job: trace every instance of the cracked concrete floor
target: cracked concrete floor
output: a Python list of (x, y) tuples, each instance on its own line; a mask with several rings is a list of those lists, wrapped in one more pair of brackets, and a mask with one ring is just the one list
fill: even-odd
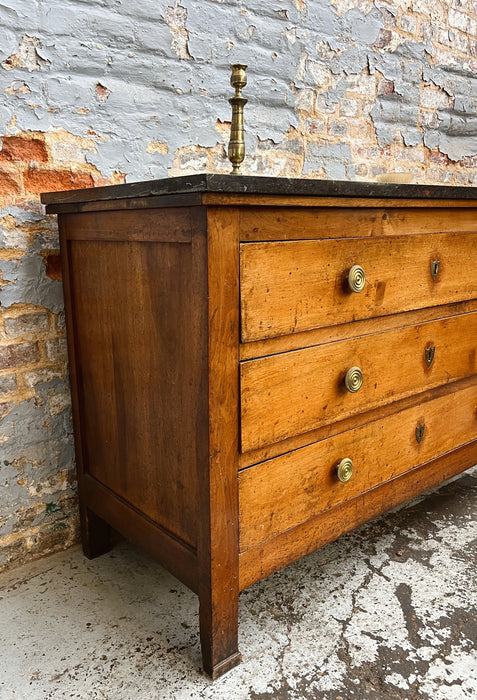
[(213, 684), (201, 673), (198, 633), (198, 602), (197, 597), (140, 551), (122, 542), (111, 553), (93, 561), (86, 560), (77, 547), (0, 576), (0, 700), (94, 699), (185, 700), (214, 698), (263, 700), (274, 699), (377, 700), (390, 699), (463, 700), (477, 695), (476, 612), (475, 566), (477, 523), (477, 467), (455, 480), (404, 507), (366, 525), (243, 592), (240, 605), (240, 645), (244, 663)]

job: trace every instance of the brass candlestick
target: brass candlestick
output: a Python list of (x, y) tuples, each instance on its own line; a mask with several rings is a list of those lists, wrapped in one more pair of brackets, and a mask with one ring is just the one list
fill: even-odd
[(245, 156), (244, 128), (243, 117), (243, 109), (248, 100), (242, 96), (241, 90), (247, 83), (246, 69), (248, 65), (240, 64), (231, 65), (232, 72), (230, 82), (235, 89), (235, 96), (229, 99), (232, 109), (232, 119), (229, 146), (228, 147), (228, 157), (233, 166), (232, 174), (239, 174), (240, 166)]

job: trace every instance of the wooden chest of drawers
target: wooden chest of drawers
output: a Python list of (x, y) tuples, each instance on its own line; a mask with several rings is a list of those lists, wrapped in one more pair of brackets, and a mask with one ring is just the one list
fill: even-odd
[(199, 595), (201, 640), (205, 670), (215, 678), (240, 661), (237, 640), (239, 591), (367, 520), (477, 463), (477, 189), (204, 175), (42, 196), (49, 213), (59, 214), (73, 401), (83, 544), (89, 558), (107, 551), (113, 528), (146, 549)]

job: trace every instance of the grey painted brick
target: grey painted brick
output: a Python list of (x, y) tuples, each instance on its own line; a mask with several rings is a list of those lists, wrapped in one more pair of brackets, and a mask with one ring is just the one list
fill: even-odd
[(3, 286), (0, 291), (0, 303), (3, 308), (8, 308), (16, 303), (28, 303), (37, 306), (45, 306), (55, 313), (63, 308), (63, 296), (61, 283), (46, 277), (44, 264), (41, 256), (34, 254), (25, 256), (21, 259), (9, 261), (0, 261), (0, 269), (4, 280), (11, 282)]
[(372, 46), (375, 42), (383, 25), (383, 21), (381, 13), (377, 8), (373, 8), (370, 12), (364, 14), (357, 8), (353, 8), (348, 12), (344, 13), (341, 18), (342, 32), (343, 38), (349, 43), (355, 43), (364, 44)]
[[(80, 7), (75, 3), (62, 3), (60, 12), (58, 6), (50, 11), (55, 13), (54, 19), (50, 15), (49, 22), (42, 24), (46, 34), (53, 36), (58, 44), (64, 39), (74, 36), (83, 38), (83, 43), (94, 29), (94, 40), (90, 43), (95, 46), (102, 45), (124, 48), (130, 47), (143, 37), (143, 33), (146, 28), (137, 19), (133, 21), (129, 18), (118, 15), (114, 12), (107, 11), (90, 3), (88, 7)], [(158, 21), (159, 17), (154, 24), (149, 21), (146, 29), (151, 33)], [(81, 43), (76, 45), (71, 53), (73, 58), (75, 52), (82, 49)], [(54, 2), (49, 4), (54, 8)], [(52, 52), (46, 55), (53, 56)], [(67, 47), (70, 41), (66, 41)]]
[(17, 391), (17, 380), (15, 374), (10, 374), (8, 375), (0, 375), (0, 394), (5, 394), (11, 392)]
[(259, 140), (257, 147), (258, 150), (269, 151), (271, 150), (276, 151), (283, 151), (299, 155), (303, 154), (303, 144), (301, 140), (295, 139), (282, 140), (277, 143), (273, 142), (270, 138), (263, 141)]
[(61, 309), (56, 318), (56, 322), (58, 330), (59, 329), (64, 329), (66, 325), (66, 322), (64, 309)]
[(5, 318), (4, 321), (5, 333), (8, 338), (16, 338), (25, 334), (49, 329), (49, 320), (48, 315), (44, 312), (39, 312), (37, 313), (29, 313), (10, 318)]
[(50, 361), (66, 360), (67, 352), (67, 343), (66, 338), (60, 338), (48, 339), (45, 344), (46, 348), (47, 356)]
[(353, 99), (341, 99), (339, 109), (341, 115), (346, 116), (355, 116), (359, 113), (360, 105), (358, 101)]
[(61, 379), (63, 375), (62, 370), (47, 367), (25, 372), (23, 376), (26, 386), (32, 388), (39, 384), (43, 384), (56, 379)]
[(432, 66), (423, 64), (423, 76), (424, 80), (431, 82), (445, 90), (450, 95), (461, 93), (462, 94), (476, 94), (475, 89), (477, 85), (477, 78), (458, 66)]
[(349, 145), (344, 143), (334, 144), (326, 144), (308, 143), (305, 153), (305, 164), (304, 168), (306, 173), (313, 172), (318, 172), (323, 169), (327, 177), (335, 179), (354, 179), (354, 171), (351, 162), (351, 155)]
[[(452, 160), (458, 161), (466, 156), (475, 154), (477, 150), (474, 100), (477, 93), (477, 83), (474, 76), (460, 66), (430, 66), (427, 61), (415, 61), (416, 57), (421, 56), (421, 46), (410, 43), (396, 53), (392, 58), (386, 57), (380, 62), (375, 56), (372, 65), (382, 71), (387, 79), (395, 81), (395, 94), (379, 96), (371, 112), (380, 145), (392, 144), (395, 131), (399, 130), (402, 134), (406, 145), (417, 145), (422, 142), (430, 148), (438, 148)], [(421, 78), (441, 88), (450, 96), (456, 95), (455, 106), (443, 110), (438, 109), (434, 118), (429, 116), (420, 123), (422, 131), (418, 128), (418, 113), (417, 106)]]
[[(459, 94), (455, 95), (454, 104), (454, 108), (456, 113), (462, 113), (465, 115), (470, 115), (477, 112), (477, 93), (471, 93), (473, 94), (461, 95)], [(477, 88), (477, 84), (475, 87)]]
[[(438, 115), (442, 122), (442, 129), (450, 136), (460, 136), (467, 138), (477, 135), (477, 117), (473, 117), (453, 111), (447, 110), (439, 110)], [(477, 141), (475, 145), (477, 146)]]
[(343, 136), (347, 134), (347, 127), (346, 123), (340, 122), (330, 122), (328, 127), (329, 133), (335, 135), (339, 136)]
[[(11, 516), (22, 508), (28, 507), (42, 497), (42, 484), (53, 483), (58, 480), (58, 474), (63, 470), (71, 471), (74, 463), (74, 454), (71, 428), (67, 428), (66, 419), (70, 425), (71, 418), (66, 411), (56, 414), (50, 414), (48, 398), (65, 391), (65, 381), (56, 381), (45, 385), (37, 400), (24, 401), (14, 407), (0, 422), (0, 432), (5, 440), (2, 446), (2, 459), (0, 463), (0, 484), (3, 488), (0, 503), (0, 521), (9, 518), (9, 530), (15, 527), (16, 515), (12, 521)], [(29, 493), (29, 488), (34, 483), (37, 493), (33, 498)], [(63, 492), (72, 492), (68, 484), (62, 484), (61, 488)], [(45, 498), (49, 501), (54, 500), (54, 493), (45, 493)], [(28, 480), (25, 485), (17, 481), (20, 474)]]
[[(13, 217), (16, 223), (17, 228), (12, 231), (0, 226), (0, 246), (7, 248), (14, 248), (18, 247), (29, 252), (39, 252), (45, 249), (57, 249), (59, 244), (58, 237), (58, 230), (56, 217), (52, 216), (46, 217), (39, 213), (39, 206), (35, 203), (31, 202), (28, 209), (14, 206), (10, 206), (0, 209), (0, 221), (5, 217)], [(34, 226), (36, 234), (33, 240), (28, 234), (28, 226)], [(20, 227), (26, 227), (24, 230)]]
[[(169, 5), (172, 5), (173, 0), (143, 0), (139, 3), (131, 3), (130, 0), (107, 0), (103, 4), (106, 10), (110, 8), (115, 12), (117, 12), (122, 15), (132, 17), (133, 20), (138, 19), (148, 20), (152, 23), (163, 17)], [(77, 0), (81, 4), (90, 5), (90, 0)]]
[[(14, 407), (0, 422), (0, 432), (8, 438), (2, 445), (2, 462), (7, 461), (11, 464), (22, 457), (33, 462), (41, 463), (40, 473), (50, 473), (52, 465), (62, 463), (62, 468), (66, 468), (67, 462), (70, 467), (73, 454), (71, 440), (71, 426), (65, 432), (64, 416), (50, 416), (48, 406), (48, 399), (51, 395), (67, 391), (67, 381), (56, 379), (43, 385), (37, 390), (38, 398), (25, 401)], [(59, 452), (51, 449), (51, 441), (57, 442)]]

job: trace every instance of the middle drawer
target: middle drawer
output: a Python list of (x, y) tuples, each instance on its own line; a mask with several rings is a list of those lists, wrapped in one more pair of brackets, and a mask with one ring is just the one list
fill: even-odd
[[(369, 335), (241, 362), (241, 452), (258, 448), (406, 397), (448, 382), (477, 373), (477, 312)], [(349, 369), (356, 367), (361, 370), (363, 377), (362, 387), (353, 394), (345, 387), (345, 377)]]

